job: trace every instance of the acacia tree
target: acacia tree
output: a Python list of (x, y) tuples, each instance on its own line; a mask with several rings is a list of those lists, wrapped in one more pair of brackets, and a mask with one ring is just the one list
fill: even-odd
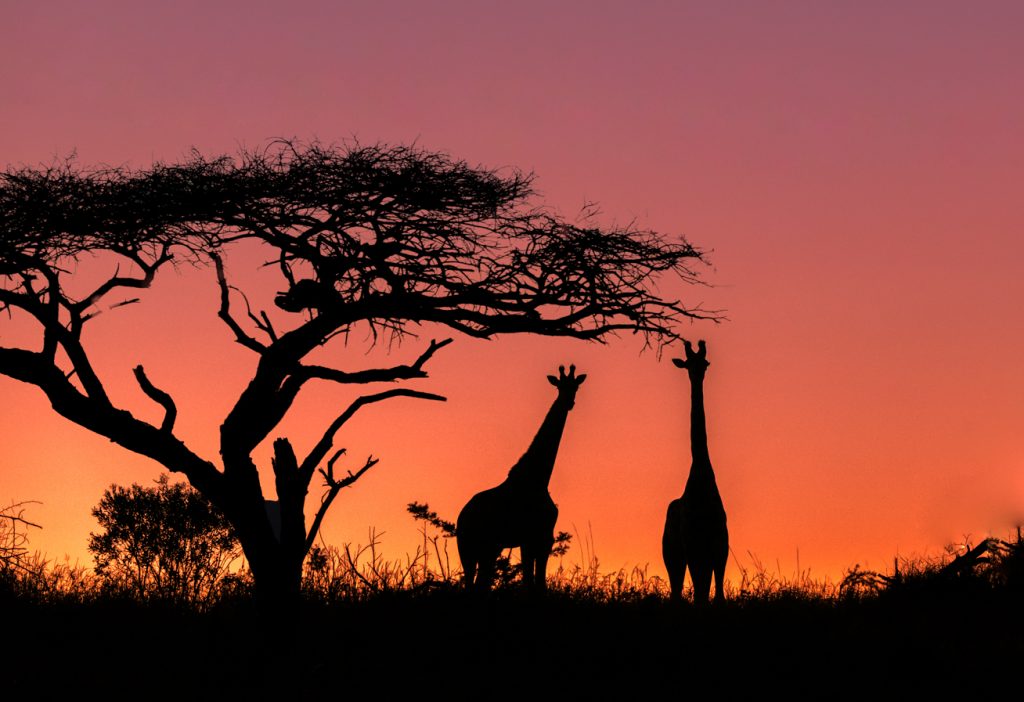
[[(451, 340), (431, 341), (411, 364), (352, 371), (310, 362), (307, 356), (337, 336), (364, 324), (374, 335), (403, 335), (419, 324), (440, 325), (477, 338), (520, 332), (600, 341), (620, 330), (642, 335), (649, 344), (661, 345), (680, 339), (674, 328), (682, 319), (715, 315), (659, 296), (653, 284), (661, 273), (693, 284), (703, 253), (681, 238), (674, 243), (646, 230), (572, 224), (532, 203), (532, 175), (474, 167), (444, 155), (406, 146), (273, 143), (257, 151), (208, 159), (197, 152), (183, 162), (134, 171), (122, 168), (85, 170), (70, 162), (43, 168), (8, 169), (0, 178), (0, 311), (29, 316), (41, 333), (37, 349), (0, 347), (0, 373), (39, 387), (60, 415), (182, 475), (230, 519), (248, 559), (260, 594), (275, 600), (298, 593), (303, 561), (335, 496), (377, 463), (373, 457), (342, 479), (335, 475), (335, 438), (342, 425), (364, 405), (396, 397), (443, 400), (443, 396), (399, 387), (359, 397), (329, 425), (310, 453), (299, 458), (286, 438), (275, 439), (273, 465), (279, 522), (268, 511), (253, 453), (285, 416), (301, 389), (313, 380), (356, 385), (426, 377), (425, 364)], [(178, 409), (171, 395), (150, 381), (141, 365), (133, 370), (142, 391), (165, 410), (159, 427), (141, 420), (111, 402), (83, 341), (83, 327), (98, 311), (134, 301), (122, 298), (150, 286), (158, 272), (180, 259), (212, 267), (221, 293), (211, 304), (236, 341), (255, 355), (254, 375), (220, 426), (220, 464), (193, 451), (173, 432)], [(274, 310), (257, 310), (229, 280), (227, 263), (234, 247), (245, 240), (259, 243), (282, 276)], [(73, 264), (86, 255), (109, 261), (113, 274), (92, 290), (72, 296), (68, 284)], [(308, 529), (303, 508), (310, 482), (319, 468), (328, 489)]]

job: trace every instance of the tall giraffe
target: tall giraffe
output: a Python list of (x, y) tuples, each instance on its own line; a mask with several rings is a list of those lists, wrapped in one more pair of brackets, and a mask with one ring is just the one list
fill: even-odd
[(707, 603), (713, 571), (715, 579), (715, 603), (723, 600), (723, 579), (728, 553), (728, 533), (724, 506), (717, 486), (708, 451), (703, 389), (704, 375), (709, 364), (706, 358), (706, 343), (702, 340), (698, 342), (698, 349), (695, 353), (690, 343), (684, 340), (686, 359), (673, 359), (674, 365), (687, 371), (691, 385), (691, 416), (690, 431), (692, 464), (682, 497), (671, 502), (668, 508), (663, 539), (663, 558), (669, 575), (671, 598), (676, 600), (680, 599), (686, 570), (689, 566), (694, 590), (694, 602), (701, 605)]
[(529, 447), (499, 486), (475, 494), (460, 512), (456, 526), (457, 544), (466, 586), (489, 588), (494, 578), (496, 561), (504, 548), (520, 547), (524, 583), (542, 590), (546, 588), (546, 565), (554, 539), (554, 530), (558, 511), (548, 491), (548, 487), (568, 413), (573, 408), (576, 394), (587, 375), (575, 376), (575, 366), (570, 366), (569, 373), (561, 365), (558, 377), (548, 375), (548, 381), (557, 388), (558, 394)]

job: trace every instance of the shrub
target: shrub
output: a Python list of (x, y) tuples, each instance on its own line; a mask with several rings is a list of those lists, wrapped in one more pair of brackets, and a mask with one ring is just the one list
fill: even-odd
[(145, 488), (135, 484), (128, 488), (113, 485), (105, 491), (100, 503), (91, 511), (101, 527), (100, 533), (90, 533), (88, 548), (96, 562), (96, 573), (106, 587), (131, 593), (141, 599), (152, 598), (199, 603), (209, 599), (234, 562), (241, 557), (240, 545), (229, 523), (201, 494), (184, 484), (170, 484), (166, 476), (161, 476), (154, 487)]

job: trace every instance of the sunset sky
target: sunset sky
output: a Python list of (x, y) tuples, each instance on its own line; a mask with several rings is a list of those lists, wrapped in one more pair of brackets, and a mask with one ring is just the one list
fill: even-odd
[[(710, 253), (704, 286), (677, 290), (689, 304), (724, 310), (728, 321), (693, 323), (683, 332), (708, 343), (707, 406), (710, 452), (728, 517), (732, 550), (728, 578), (758, 559), (772, 570), (838, 579), (849, 565), (890, 568), (893, 557), (939, 552), (946, 544), (1009, 534), (1024, 518), (1024, 41), (1024, 4), (1017, 2), (518, 2), (4, 2), (0, 6), (0, 166), (45, 163), (76, 152), (80, 164), (147, 165), (184, 158), (192, 147), (212, 156), (282, 138), (411, 143), (489, 167), (516, 167), (537, 173), (538, 200), (572, 218), (586, 202), (599, 201), (604, 224), (627, 223), (686, 238)], [(430, 378), (409, 386), (448, 396), (447, 404), (398, 399), (366, 408), (338, 437), (354, 469), (371, 453), (382, 462), (336, 501), (323, 529), (327, 543), (364, 542), (375, 526), (388, 556), (404, 557), (420, 540), (405, 504), (423, 501), (451, 520), (473, 493), (498, 484), (528, 444), (556, 393), (544, 377), (570, 361), (589, 376), (570, 415), (551, 485), (561, 529), (579, 535), (564, 564), (580, 563), (588, 539), (604, 570), (645, 566), (663, 576), (660, 542), (667, 504), (681, 494), (689, 466), (689, 384), (668, 353), (660, 359), (628, 335), (601, 345), (536, 337), (457, 339), (429, 363)], [(141, 304), (107, 312), (90, 324), (86, 338), (116, 401), (154, 422), (160, 410), (140, 393), (130, 371), (138, 363), (179, 402), (179, 434), (202, 456), (217, 459), (217, 428), (256, 362), (216, 318), (217, 292), (212, 270), (166, 269)], [(89, 511), (112, 482), (151, 484), (162, 468), (58, 418), (37, 389), (0, 376), (0, 502), (39, 500), (25, 515), (44, 527), (31, 533), (31, 547), (88, 563)], [(360, 390), (323, 385), (305, 393), (278, 432), (307, 447)], [(373, 350), (359, 334), (330, 352), (336, 366), (354, 369), (415, 359), (436, 329), (399, 347)], [(227, 264), (268, 305), (279, 281), (255, 270), (259, 260), (238, 256)], [(22, 339), (0, 318), (0, 346)]]

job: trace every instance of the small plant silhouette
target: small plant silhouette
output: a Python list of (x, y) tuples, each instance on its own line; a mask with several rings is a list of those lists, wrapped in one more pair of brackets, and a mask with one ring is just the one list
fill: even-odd
[(424, 522), (433, 526), (440, 531), (445, 538), (455, 537), (455, 523), (441, 518), (424, 503), (413, 502), (408, 504), (407, 511), (412, 515), (415, 520)]
[(1024, 585), (1024, 536), (1018, 526), (1015, 541), (989, 537), (972, 546), (971, 537), (965, 537), (963, 543), (946, 546), (944, 557), (921, 558), (894, 558), (892, 575), (863, 569), (858, 564), (848, 571), (840, 585), (839, 594), (846, 597), (861, 597), (880, 594), (940, 594), (964, 594), (998, 590), (1020, 591)]
[(28, 528), (42, 528), (37, 524), (25, 518), (26, 506), (34, 502), (14, 502), (0, 510), (0, 589), (13, 589), (22, 577), (36, 573), (38, 564), (28, 557)]
[[(442, 519), (424, 503), (413, 502), (408, 504), (407, 510), (415, 520), (422, 523), (420, 531), (423, 538), (422, 555), (422, 579), (424, 583), (437, 579), (429, 566), (431, 549), (437, 560), (440, 580), (447, 582), (452, 581), (452, 572), (448, 550), (448, 539), (455, 537), (455, 523)], [(437, 530), (440, 534), (432, 534), (428, 532), (428, 525)]]

